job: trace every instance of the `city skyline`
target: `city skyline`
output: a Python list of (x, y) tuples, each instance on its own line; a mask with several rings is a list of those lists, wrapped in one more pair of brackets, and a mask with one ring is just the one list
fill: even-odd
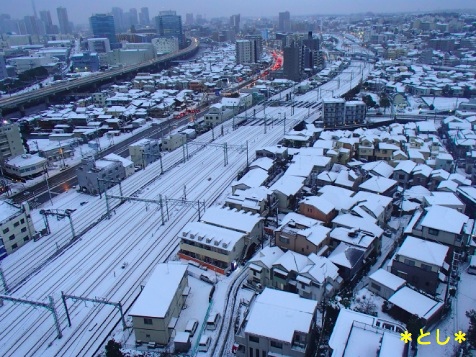
[[(214, 0), (200, 1), (184, 0), (180, 2), (165, 0), (158, 4), (151, 0), (144, 0), (137, 2), (126, 0), (119, 0), (112, 2), (98, 2), (90, 0), (65, 4), (63, 0), (35, 0), (36, 11), (48, 10), (52, 13), (56, 13), (56, 8), (63, 7), (67, 9), (70, 19), (79, 24), (87, 24), (90, 16), (97, 13), (109, 13), (113, 7), (120, 7), (127, 11), (131, 8), (149, 7), (150, 18), (157, 16), (159, 11), (168, 10), (174, 10), (185, 18), (185, 13), (191, 13), (204, 15), (208, 18), (217, 17), (225, 17), (238, 12), (244, 16), (263, 17), (277, 17), (279, 12), (290, 11), (291, 16), (364, 13), (369, 12), (381, 13), (431, 11), (458, 9), (476, 9), (476, 3), (471, 0), (436, 1), (430, 0), (403, 0), (397, 3), (389, 3), (376, 0), (342, 0), (337, 4), (324, 1), (303, 0), (296, 4), (290, 5), (289, 1), (281, 0), (255, 2), (250, 0), (245, 0), (224, 6), (222, 1)], [(20, 0), (13, 3), (3, 4), (1, 13), (9, 14), (13, 18), (22, 18), (27, 15), (33, 15), (33, 8), (31, 0)], [(53, 15), (53, 22), (57, 24), (58, 19)]]

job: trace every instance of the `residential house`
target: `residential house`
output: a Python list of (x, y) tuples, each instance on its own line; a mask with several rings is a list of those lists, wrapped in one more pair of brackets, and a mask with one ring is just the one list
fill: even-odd
[(300, 201), (299, 206), (299, 213), (311, 218), (322, 221), (325, 223), (329, 224), (332, 220), (338, 213), (334, 205), (323, 197), (315, 196), (309, 196), (304, 198)]
[(395, 168), (393, 174), (393, 179), (397, 181), (399, 185), (405, 188), (409, 187), (411, 185), (412, 179), (412, 174), (414, 169), (417, 165), (417, 164), (410, 160), (406, 160), (404, 161), (400, 161), (396, 167)]
[(304, 178), (285, 174), (274, 183), (270, 188), (275, 194), (277, 198), (278, 204), (278, 208), (280, 212), (286, 212), (293, 211), (296, 207), (300, 197), (301, 197), (301, 191), (304, 186)]
[(406, 234), (447, 245), (457, 250), (461, 250), (468, 243), (473, 227), (473, 221), (469, 220), (469, 217), (451, 208), (436, 205), (427, 207), (423, 211), (416, 211), (404, 232)]
[(436, 169), (438, 170), (433, 170), (430, 176), (429, 182), (427, 188), (431, 191), (435, 191), (441, 182), (449, 179), (450, 173), (446, 171), (443, 169)]
[(430, 294), (435, 295), (440, 281), (445, 282), (449, 267), (447, 262), (449, 258), (449, 248), (442, 244), (429, 241), (410, 236), (407, 236), (401, 247), (397, 251), (391, 264), (391, 272), (396, 275), (406, 280), (409, 284)]
[(6, 201), (0, 201), (0, 262), (8, 255), (12, 253), (32, 239), (36, 237), (36, 233), (32, 218), (31, 219), (30, 208), (28, 202), (24, 202), (19, 207)]
[(237, 190), (246, 190), (251, 188), (255, 188), (261, 186), (265, 183), (268, 178), (268, 174), (267, 171), (260, 168), (250, 169), (243, 177), (242, 176), (239, 180), (232, 183), (232, 191), (233, 195)]
[(260, 215), (264, 217), (275, 211), (278, 203), (274, 192), (263, 186), (241, 190), (237, 190), (226, 198), (225, 202), (225, 206), (235, 209)]
[(288, 148), (284, 146), (278, 145), (276, 146), (264, 147), (260, 149), (256, 150), (256, 156), (257, 158), (266, 157), (270, 158), (278, 162), (287, 162), (289, 157), (288, 152)]
[(129, 152), (131, 157), (131, 161), (135, 164), (133, 165), (143, 168), (147, 166), (151, 163), (155, 161), (159, 158), (161, 149), (161, 145), (160, 141), (156, 140), (146, 139), (142, 139), (130, 145), (129, 146)]
[(452, 155), (448, 153), (441, 152), (436, 156), (435, 161), (435, 170), (442, 169), (449, 172), (453, 172), (454, 164), (454, 159)]
[(235, 345), (234, 352), (237, 357), (248, 357), (282, 355), (293, 357), (304, 357), (310, 354), (312, 343), (316, 338), (316, 321), (317, 301), (302, 298), (295, 294), (272, 289), (266, 288), (253, 302), (238, 329), (235, 335)]
[(381, 248), (381, 242), (380, 238), (375, 236), (369, 232), (368, 232), (354, 228), (336, 227), (330, 233), (330, 248), (335, 249), (339, 244), (343, 242), (351, 246), (363, 249), (365, 252), (364, 259), (371, 258), (376, 258), (380, 254)]
[(387, 300), (397, 291), (405, 285), (406, 281), (400, 277), (389, 272), (381, 268), (368, 276), (368, 282), (367, 289), (377, 295)]
[(374, 155), (376, 160), (380, 160), (388, 162), (391, 162), (393, 157), (393, 153), (401, 149), (399, 146), (382, 142), (381, 142), (379, 143), (378, 143), (374, 150)]
[(364, 260), (365, 250), (360, 248), (355, 247), (346, 243), (340, 243), (328, 257), (339, 269), (339, 275), (346, 281), (352, 281), (356, 276), (356, 274), (360, 272), (364, 265)]
[(329, 340), (329, 345), (331, 352), (330, 356), (335, 357), (355, 356), (398, 357), (406, 357), (408, 354), (409, 344), (402, 343), (400, 334), (407, 330), (405, 327), (397, 323), (351, 310), (341, 308)]
[(145, 342), (154, 342), (161, 345), (167, 345), (174, 334), (174, 326), (173, 322), (178, 318), (184, 306), (186, 298), (189, 292), (188, 282), (187, 265), (170, 263), (164, 263), (157, 265), (144, 288), (130, 310), (129, 314), (132, 318), (133, 329), (137, 340)]
[(431, 192), (431, 196), (423, 196), (423, 205), (424, 207), (437, 205), (446, 207), (454, 209), (461, 213), (465, 213), (465, 205), (458, 197), (455, 193), (451, 192), (440, 192)]
[(419, 186), (427, 187), (429, 183), (430, 177), (432, 173), (433, 169), (427, 165), (423, 164), (417, 164), (414, 168), (412, 172), (413, 180), (412, 178), (411, 185), (414, 186)]
[(284, 253), (284, 251), (278, 247), (266, 246), (258, 252), (256, 256), (250, 260), (250, 263), (248, 267), (248, 274), (247, 283), (257, 288), (272, 286), (272, 269), (274, 262), (278, 260)]
[(383, 177), (374, 176), (360, 184), (359, 188), (365, 191), (372, 192), (378, 194), (387, 196), (391, 198), (396, 191), (398, 186), (397, 181)]
[(121, 161), (96, 160), (95, 162), (92, 158), (84, 158), (81, 162), (76, 171), (78, 180), (78, 185), (81, 190), (90, 194), (96, 195), (119, 183), (126, 178), (126, 173)]
[(238, 232), (225, 228), (215, 226), (201, 222), (188, 222), (181, 230), (178, 236), (180, 240), (180, 250), (178, 254), (180, 258), (197, 262), (216, 272), (223, 274), (227, 271), (232, 270), (232, 265), (242, 259), (246, 245), (249, 243), (246, 239), (246, 234), (243, 232)]
[(321, 225), (317, 224), (310, 227), (303, 228), (293, 220), (291, 220), (278, 227), (275, 231), (275, 239), (276, 245), (285, 250), (289, 250), (307, 255), (313, 253), (320, 255), (326, 250), (329, 242), (329, 235), (330, 229)]

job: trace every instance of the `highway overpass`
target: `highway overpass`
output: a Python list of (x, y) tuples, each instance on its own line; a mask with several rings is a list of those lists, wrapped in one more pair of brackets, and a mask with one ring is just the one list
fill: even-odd
[(121, 76), (149, 69), (157, 68), (160, 65), (179, 59), (187, 58), (196, 52), (199, 46), (199, 42), (197, 38), (192, 38), (191, 43), (188, 47), (177, 52), (165, 55), (149, 61), (113, 69), (103, 72), (98, 72), (93, 75), (69, 80), (65, 82), (58, 83), (32, 91), (11, 96), (0, 99), (0, 117), (3, 112), (8, 112), (14, 110), (23, 110), (25, 106), (32, 105), (43, 101), (47, 101), (52, 97), (58, 94), (95, 85), (102, 82), (107, 82)]

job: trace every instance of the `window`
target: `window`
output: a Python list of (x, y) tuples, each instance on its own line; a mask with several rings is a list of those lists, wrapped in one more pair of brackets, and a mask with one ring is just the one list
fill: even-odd
[(11, 236), (10, 234), (9, 240), (14, 240), (15, 239), (15, 235), (13, 233)]
[(280, 235), (279, 240), (281, 243), (289, 244), (290, 240), (287, 238), (283, 236), (281, 236)]
[(9, 228), (7, 226), (4, 230), (3, 228), (3, 234), (5, 234), (9, 232)]
[(421, 265), (421, 269), (425, 271), (431, 271), (432, 269), (433, 268), (429, 265), (422, 263)]
[(24, 224), (25, 223), (25, 219), (23, 217), (20, 221), (21, 224)]
[(27, 236), (26, 235), (23, 239), (25, 243), (26, 242), (29, 241), (29, 237)]
[(371, 284), (370, 284), (373, 289), (379, 291), (381, 290), (381, 286), (372, 282)]
[(431, 235), (438, 236), (439, 232), (439, 230), (431, 228), (430, 229), (429, 227), (428, 232)]
[(147, 325), (152, 325), (153, 323), (151, 318), (144, 318), (144, 324)]
[(415, 266), (415, 261), (408, 259), (405, 258), (404, 261), (405, 264), (411, 266)]
[(26, 229), (28, 228), (24, 227), (21, 229), (21, 232), (26, 232)]
[(18, 244), (16, 243), (12, 245), (12, 249), (17, 249), (18, 248)]
[(252, 342), (259, 343), (259, 339), (258, 337), (253, 335), (249, 335), (249, 341)]
[(271, 340), (270, 344), (271, 344), (272, 347), (281, 349), (283, 348), (283, 344), (280, 342)]
[(14, 227), (18, 227), (20, 223), (18, 221), (14, 223)]

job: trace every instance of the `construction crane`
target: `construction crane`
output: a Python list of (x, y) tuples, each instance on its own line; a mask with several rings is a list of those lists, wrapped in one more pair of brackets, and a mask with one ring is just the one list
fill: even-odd
[(50, 234), (51, 232), (49, 225), (48, 218), (48, 216), (56, 216), (58, 220), (65, 219), (63, 218), (68, 218), (69, 220), (72, 233), (72, 241), (75, 237), (75, 232), (71, 215), (76, 210), (68, 209), (64, 210), (58, 209), (52, 209), (48, 210), (40, 210), (40, 212), (39, 212), (43, 217), (45, 223), (46, 231), (46, 235)]

